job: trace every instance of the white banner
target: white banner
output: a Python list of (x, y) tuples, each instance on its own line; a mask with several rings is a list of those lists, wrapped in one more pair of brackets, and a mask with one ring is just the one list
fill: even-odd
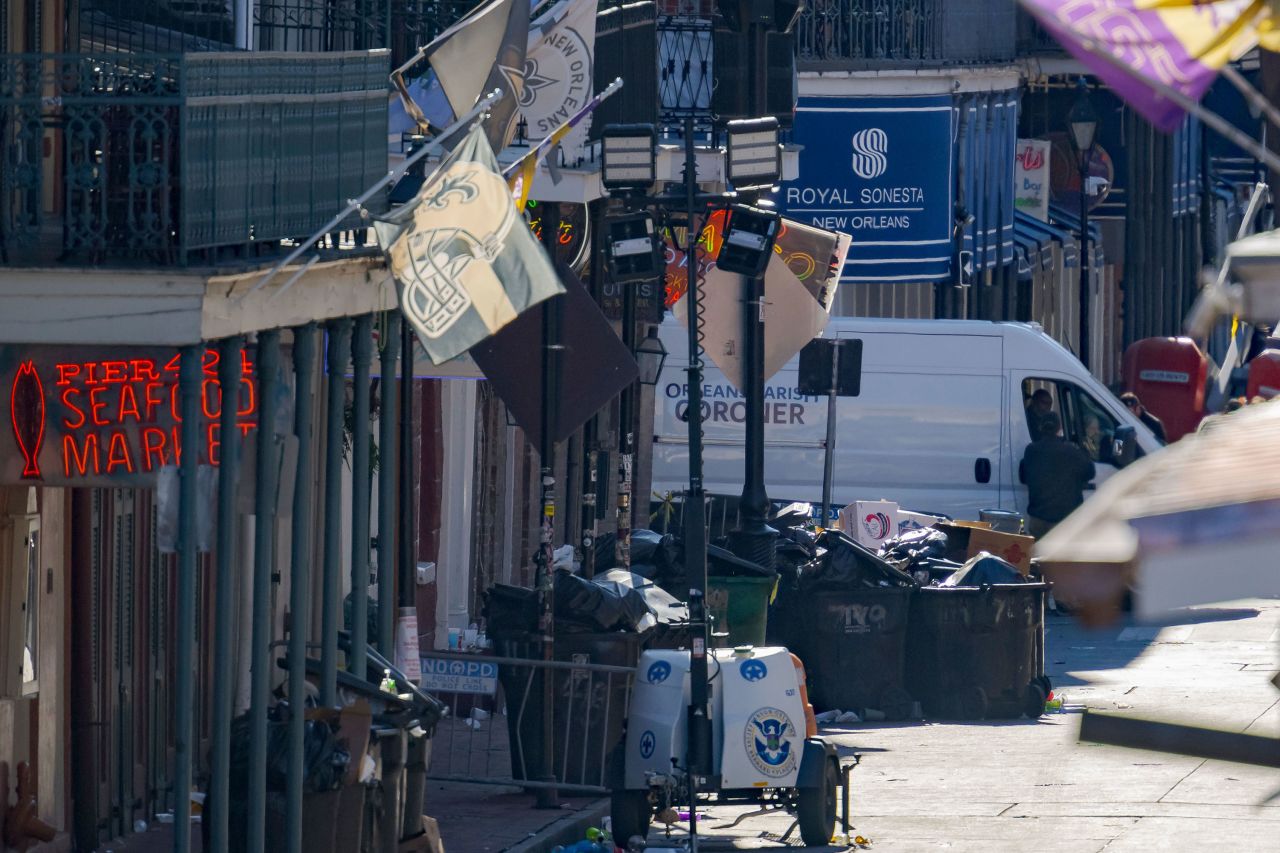
[(1048, 221), (1050, 178), (1049, 164), (1050, 156), (1050, 142), (1043, 140), (1029, 140), (1019, 139), (1017, 143), (1017, 150), (1015, 168), (1015, 206), (1017, 210), (1027, 213), (1043, 221)]

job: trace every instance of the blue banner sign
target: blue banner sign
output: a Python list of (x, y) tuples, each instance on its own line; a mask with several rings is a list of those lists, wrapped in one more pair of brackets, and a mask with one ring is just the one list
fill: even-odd
[(853, 240), (841, 281), (847, 282), (916, 282), (945, 280), (951, 275), (953, 186), (953, 104), (950, 96), (938, 96), (885, 98), (853, 97), (803, 97), (798, 101), (792, 139), (801, 146), (798, 179), (783, 184), (779, 206), (786, 215), (822, 228), (849, 233)]

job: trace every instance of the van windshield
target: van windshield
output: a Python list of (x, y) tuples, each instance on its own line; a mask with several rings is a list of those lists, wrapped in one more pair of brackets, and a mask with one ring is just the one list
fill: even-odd
[(1105, 406), (1074, 383), (1052, 379), (1027, 378), (1022, 384), (1023, 400), (1029, 434), (1033, 440), (1041, 436), (1047, 415), (1056, 414), (1060, 435), (1066, 440), (1076, 444), (1086, 451), (1094, 461), (1112, 464), (1112, 442), (1118, 423)]

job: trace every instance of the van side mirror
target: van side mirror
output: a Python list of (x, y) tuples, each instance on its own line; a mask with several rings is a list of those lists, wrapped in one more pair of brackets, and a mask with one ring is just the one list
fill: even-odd
[(1132, 426), (1118, 426), (1114, 433), (1112, 443), (1112, 462), (1118, 468), (1124, 468), (1136, 459), (1137, 450), (1136, 429)]

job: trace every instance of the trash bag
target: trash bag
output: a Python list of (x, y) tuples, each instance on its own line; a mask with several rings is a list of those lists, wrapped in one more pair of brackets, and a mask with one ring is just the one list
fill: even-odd
[[(630, 540), (630, 560), (633, 572), (637, 566), (654, 566), (656, 574), (646, 576), (651, 578), (664, 573), (681, 563), (680, 548), (674, 536), (645, 529), (632, 529)], [(595, 543), (595, 561), (594, 568), (596, 575), (618, 567), (616, 556), (616, 535), (609, 531), (599, 536)]]
[(900, 535), (882, 544), (879, 555), (890, 561), (904, 561), (913, 566), (920, 560), (946, 557), (949, 545), (947, 533), (934, 528), (920, 528)]
[(818, 545), (826, 549), (825, 554), (808, 565), (800, 578), (800, 585), (803, 590), (841, 588), (852, 586), (875, 587), (910, 587), (915, 585), (914, 579), (840, 531), (826, 530), (818, 538)]
[(817, 543), (818, 535), (804, 527), (792, 526), (778, 528), (779, 540), (779, 548), (783, 547), (783, 543), (796, 546), (804, 550), (810, 558), (817, 557), (819, 547)]
[(594, 631), (626, 630), (642, 632), (653, 626), (654, 621), (643, 594), (633, 586), (619, 581), (598, 577), (590, 581), (564, 571), (555, 573), (554, 611), (557, 621)]
[(629, 588), (640, 594), (657, 624), (669, 624), (688, 623), (689, 617), (687, 605), (645, 576), (635, 571), (629, 572), (622, 569), (613, 569), (595, 578), (592, 583), (615, 585), (625, 588)]
[(973, 587), (1004, 584), (1017, 584), (1026, 583), (1027, 579), (1011, 564), (987, 552), (980, 552), (968, 561), (957, 571), (944, 580), (940, 585), (944, 587)]

